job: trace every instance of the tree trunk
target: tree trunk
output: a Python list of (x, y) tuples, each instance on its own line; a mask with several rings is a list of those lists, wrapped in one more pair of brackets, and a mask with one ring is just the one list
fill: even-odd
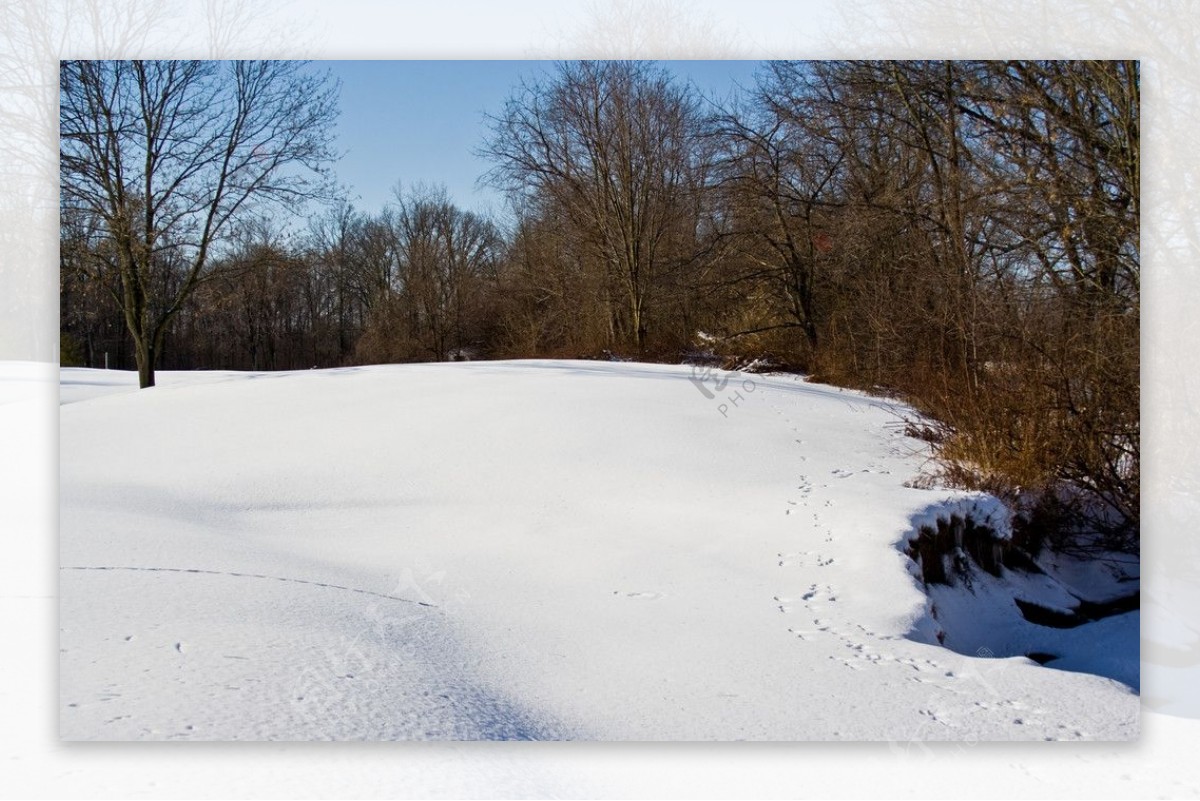
[(138, 370), (140, 388), (146, 388), (155, 386), (155, 349), (153, 343), (144, 342), (139, 338), (135, 343), (135, 354)]

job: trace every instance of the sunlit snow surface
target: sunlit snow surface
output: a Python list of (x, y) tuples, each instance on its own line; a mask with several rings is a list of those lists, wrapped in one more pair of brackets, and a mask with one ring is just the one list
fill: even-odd
[[(1016, 616), (1009, 591), (1047, 601), (1023, 576), (934, 592), (938, 620), (900, 545), (924, 516), (989, 499), (907, 486), (929, 459), (923, 443), (905, 436), (902, 406), (790, 377), (698, 372), (689, 367), (627, 363), (523, 361), (369, 367), (287, 373), (162, 373), (155, 389), (138, 391), (131, 373), (64, 369), (61, 377), (60, 732), (67, 739), (287, 739), (954, 740), (1131, 739), (1138, 732), (1137, 612), (1076, 629), (1039, 631)], [(1051, 642), (1077, 672), (1049, 669), (1013, 653), (1049, 650)]]

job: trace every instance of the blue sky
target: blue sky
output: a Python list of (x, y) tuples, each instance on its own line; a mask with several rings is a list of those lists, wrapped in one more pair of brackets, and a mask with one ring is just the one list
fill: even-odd
[[(484, 113), (499, 114), (506, 99), (523, 78), (533, 78), (554, 68), (551, 61), (324, 61), (316, 66), (329, 69), (342, 84), (337, 149), (346, 154), (335, 168), (339, 180), (346, 185), (357, 208), (375, 213), (388, 201), (398, 180), (407, 187), (420, 183), (445, 185), (452, 200), (464, 208), (481, 212), (503, 212), (503, 200), (494, 190), (476, 187), (476, 181), (491, 165), (473, 154), (487, 132)], [(759, 61), (663, 61), (663, 66), (709, 95), (725, 97), (739, 84), (750, 87)]]

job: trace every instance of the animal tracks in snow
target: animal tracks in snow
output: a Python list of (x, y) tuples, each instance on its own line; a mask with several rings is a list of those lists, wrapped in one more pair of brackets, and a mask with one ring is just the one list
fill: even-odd
[(800, 598), (805, 601), (822, 600), (831, 602), (836, 601), (837, 597), (833, 593), (832, 588), (828, 585), (819, 586), (814, 583)]
[(824, 604), (836, 602), (837, 598), (832, 587), (826, 584), (822, 585), (812, 584), (807, 590), (795, 598), (789, 596), (779, 595), (774, 596), (773, 600), (777, 603), (780, 612), (789, 613), (792, 609), (792, 605), (798, 601), (810, 610), (816, 610), (822, 608)]
[(813, 492), (814, 486), (806, 475), (801, 475), (797, 477), (799, 482), (796, 487), (796, 495), (791, 499), (787, 500), (787, 508), (784, 514), (789, 515), (800, 506), (806, 504), (808, 496)]
[[(805, 643), (828, 637), (836, 650), (826, 657), (849, 670), (860, 671), (876, 666), (891, 666), (899, 679), (929, 685), (936, 690), (960, 695), (966, 692), (947, 685), (946, 679), (959, 679), (959, 673), (932, 659), (913, 658), (894, 654), (886, 643), (896, 638), (879, 634), (867, 626), (846, 620), (836, 611), (839, 592), (832, 583), (812, 582), (803, 591), (793, 594), (780, 594), (773, 596), (775, 609), (790, 619), (807, 616), (809, 622), (789, 625), (786, 632)], [(781, 567), (797, 563), (812, 567), (830, 564), (834, 561), (813, 552), (779, 553)]]
[(224, 571), (194, 568), (127, 566), (62, 566), (60, 570), (87, 571), (129, 571), (149, 573), (203, 575), (266, 580), (338, 590), (426, 607), (435, 607), (432, 603), (404, 598), (360, 588), (291, 577), (232, 571)]
[(613, 595), (623, 597), (632, 600), (647, 601), (658, 600), (664, 597), (664, 593), (650, 591), (636, 592), (627, 592), (613, 591)]
[(863, 474), (871, 474), (890, 475), (891, 471), (883, 468), (877, 465), (873, 465), (856, 470), (847, 468), (840, 468), (832, 470), (830, 474), (836, 478), (844, 479)]
[(789, 567), (793, 566), (806, 567), (828, 567), (835, 562), (834, 557), (825, 557), (821, 553), (813, 551), (799, 551), (801, 552), (777, 553), (777, 563), (779, 567)]

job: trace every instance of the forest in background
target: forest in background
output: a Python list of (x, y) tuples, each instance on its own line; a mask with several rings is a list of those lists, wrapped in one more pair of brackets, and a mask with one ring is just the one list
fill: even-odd
[[(183, 193), (170, 202), (106, 201), (125, 191), (90, 120), (105, 98), (106, 78), (85, 61), (62, 71), (61, 363), (128, 368), (277, 370), (468, 358), (616, 358), (799, 370), (823, 381), (903, 398), (930, 417), (911, 429), (936, 445), (948, 482), (992, 491), (1023, 511), (1024, 536), (1064, 547), (1138, 549), (1140, 248), (1139, 243), (1139, 64), (1113, 61), (822, 61), (764, 63), (756, 86), (718, 104), (650, 62), (568, 62), (550, 76), (518, 86), (482, 132), (480, 150), (494, 167), (484, 180), (508, 193), (512, 214), (502, 223), (459, 208), (437, 187), (399, 188), (392, 204), (372, 210), (333, 200), (301, 230), (277, 212), (225, 197), (211, 207), (230, 222), (197, 259), (193, 231), (157, 222), (202, 206)], [(231, 139), (242, 158), (245, 198), (302, 196), (306, 188), (252, 179), (270, 152), (261, 142)], [(280, 156), (315, 165), (325, 157), (319, 135), (303, 143), (280, 126), (296, 114), (276, 106), (261, 130), (280, 133)], [(160, 104), (162, 120), (156, 158), (167, 165), (201, 106)], [(203, 85), (204, 66), (191, 76), (131, 67), (129, 87)], [(177, 175), (201, 175), (199, 157), (178, 157)], [(307, 95), (328, 120), (330, 97), (310, 84)], [(259, 86), (250, 68), (238, 88)]]

